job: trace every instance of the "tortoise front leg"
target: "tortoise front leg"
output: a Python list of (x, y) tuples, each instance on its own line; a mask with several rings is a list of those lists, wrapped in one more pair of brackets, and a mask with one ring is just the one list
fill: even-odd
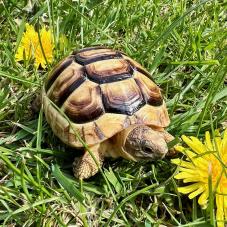
[(175, 139), (174, 138), (172, 135), (165, 131), (162, 131), (162, 133), (167, 144), (168, 143), (170, 142)]
[(104, 160), (103, 150), (102, 152), (100, 148), (101, 147), (100, 144), (95, 144), (97, 145), (90, 146), (89, 149), (92, 153), (93, 157), (94, 155), (95, 160), (93, 158), (89, 153), (89, 152), (85, 150), (85, 152), (83, 156), (75, 159), (73, 163), (73, 168), (74, 176), (77, 178), (81, 179), (85, 179), (90, 177), (94, 175), (99, 171), (99, 167), (101, 167)]
[[(162, 133), (166, 142), (167, 143), (168, 143), (175, 139), (172, 135), (165, 131), (162, 131)], [(173, 146), (172, 149), (171, 147), (166, 155), (168, 157), (174, 156), (177, 152)]]

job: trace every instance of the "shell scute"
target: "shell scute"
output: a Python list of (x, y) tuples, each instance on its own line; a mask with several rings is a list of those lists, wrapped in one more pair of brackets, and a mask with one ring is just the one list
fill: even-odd
[(130, 78), (132, 79), (129, 79), (112, 83), (103, 84), (102, 83), (101, 88), (103, 95), (103, 101), (105, 108), (107, 112), (118, 113), (124, 114), (131, 115), (138, 110), (141, 106), (142, 105), (144, 105), (144, 100), (142, 95), (134, 79)]
[(105, 138), (110, 138), (118, 132), (124, 129), (124, 124), (126, 116), (122, 114), (120, 114), (106, 113), (95, 121), (96, 124), (101, 131), (102, 131)]
[(77, 53), (75, 56), (75, 61), (79, 63), (79, 64), (86, 65), (94, 62), (101, 61), (109, 59), (115, 59), (122, 58), (122, 55), (118, 52), (111, 49), (101, 48), (97, 48), (99, 49), (93, 49)]
[(102, 103), (102, 99), (100, 90), (99, 85), (96, 84), (88, 80), (87, 80), (76, 89), (68, 98), (65, 102), (63, 106), (63, 110), (72, 121), (76, 123), (82, 123), (87, 122), (95, 119), (100, 116), (104, 113), (104, 108)]
[(126, 60), (122, 59), (112, 59), (110, 60), (98, 61), (91, 64), (86, 65), (85, 68), (88, 78), (93, 81), (100, 84), (113, 82), (126, 79), (132, 77), (133, 71), (131, 67)]
[(127, 60), (133, 68), (134, 70), (139, 72), (145, 75), (151, 80), (153, 80), (151, 74), (140, 64), (131, 58), (124, 54), (123, 55), (122, 54), (123, 58)]
[(86, 78), (85, 77), (83, 72), (83, 68), (79, 65), (75, 63), (73, 63), (65, 69), (57, 78), (51, 87), (48, 92), (48, 97), (55, 103), (60, 106), (61, 106), (71, 93), (84, 82)]
[(82, 131), (83, 129), (83, 136), (85, 141), (98, 141), (106, 139), (105, 135), (104, 134), (97, 124), (94, 122), (90, 122), (92, 123), (86, 126), (83, 126)]
[(152, 106), (147, 104), (145, 105), (135, 113), (135, 116), (137, 120), (137, 124), (143, 124), (158, 127), (166, 127), (168, 126), (170, 122), (166, 108), (165, 104), (163, 102), (163, 105), (159, 106)]
[(162, 105), (163, 101), (163, 100), (159, 87), (151, 80), (146, 76), (143, 74), (139, 72), (135, 72), (134, 75), (135, 80), (143, 94), (144, 98), (148, 104), (152, 105), (153, 106), (158, 106)]
[(67, 57), (61, 61), (57, 64), (49, 75), (47, 79), (46, 88), (47, 91), (53, 83), (60, 74), (72, 63), (73, 63), (74, 58), (75, 57), (71, 55)]

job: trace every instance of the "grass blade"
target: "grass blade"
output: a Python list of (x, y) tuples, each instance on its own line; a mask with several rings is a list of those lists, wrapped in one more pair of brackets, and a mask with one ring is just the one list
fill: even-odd
[(60, 169), (58, 165), (52, 165), (52, 173), (53, 175), (62, 186), (69, 194), (77, 199), (80, 203), (84, 205), (84, 202), (85, 198), (81, 193), (75, 186), (75, 185), (64, 176)]

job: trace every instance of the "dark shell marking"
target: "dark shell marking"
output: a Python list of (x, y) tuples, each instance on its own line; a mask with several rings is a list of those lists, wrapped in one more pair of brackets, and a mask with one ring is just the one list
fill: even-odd
[(56, 80), (53, 86), (53, 89), (50, 89), (49, 96), (50, 99), (56, 104), (60, 106), (62, 106), (62, 105), (72, 92), (82, 84), (85, 80), (84, 73), (82, 69), (82, 68), (79, 70), (72, 67), (68, 67), (65, 71), (64, 74), (59, 76)]
[(46, 90), (48, 90), (53, 83), (62, 72), (73, 62), (74, 58), (73, 56), (70, 56), (64, 59), (58, 64), (57, 65), (52, 71), (50, 74), (50, 76), (47, 81), (46, 86)]
[(160, 90), (154, 82), (147, 77), (142, 74), (138, 72), (136, 72), (134, 78), (135, 80), (142, 93), (144, 98), (147, 103), (153, 106), (158, 106), (162, 105), (163, 101), (162, 96)]
[[(57, 65), (50, 75), (46, 85), (46, 90), (49, 98), (62, 109), (73, 122), (80, 124), (92, 121), (107, 113), (124, 114), (128, 116), (136, 115), (143, 105), (161, 106), (163, 102), (162, 96), (159, 88), (151, 79), (150, 75), (141, 65), (125, 55), (117, 51), (103, 47), (97, 46), (76, 51)], [(95, 126), (97, 136), (101, 139), (102, 133)]]
[(142, 106), (145, 104), (143, 97), (138, 87), (135, 82), (133, 78), (113, 83), (109, 83), (101, 85), (102, 92), (103, 94), (103, 101), (105, 108), (106, 111), (112, 113), (117, 113), (131, 115), (135, 112)]
[(91, 50), (86, 52), (79, 53), (75, 55), (75, 61), (80, 64), (82, 65), (86, 65), (94, 62), (101, 61), (109, 59), (117, 59), (122, 58), (122, 55), (118, 52), (113, 51), (109, 49), (98, 49), (95, 51)]

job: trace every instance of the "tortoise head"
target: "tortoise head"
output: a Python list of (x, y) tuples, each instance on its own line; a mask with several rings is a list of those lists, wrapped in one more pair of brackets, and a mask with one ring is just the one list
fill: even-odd
[(138, 126), (132, 129), (127, 136), (124, 147), (125, 152), (129, 153), (136, 160), (153, 160), (160, 159), (164, 157), (168, 151), (167, 142), (166, 144), (165, 138), (162, 132), (156, 131), (145, 125), (138, 125)]

